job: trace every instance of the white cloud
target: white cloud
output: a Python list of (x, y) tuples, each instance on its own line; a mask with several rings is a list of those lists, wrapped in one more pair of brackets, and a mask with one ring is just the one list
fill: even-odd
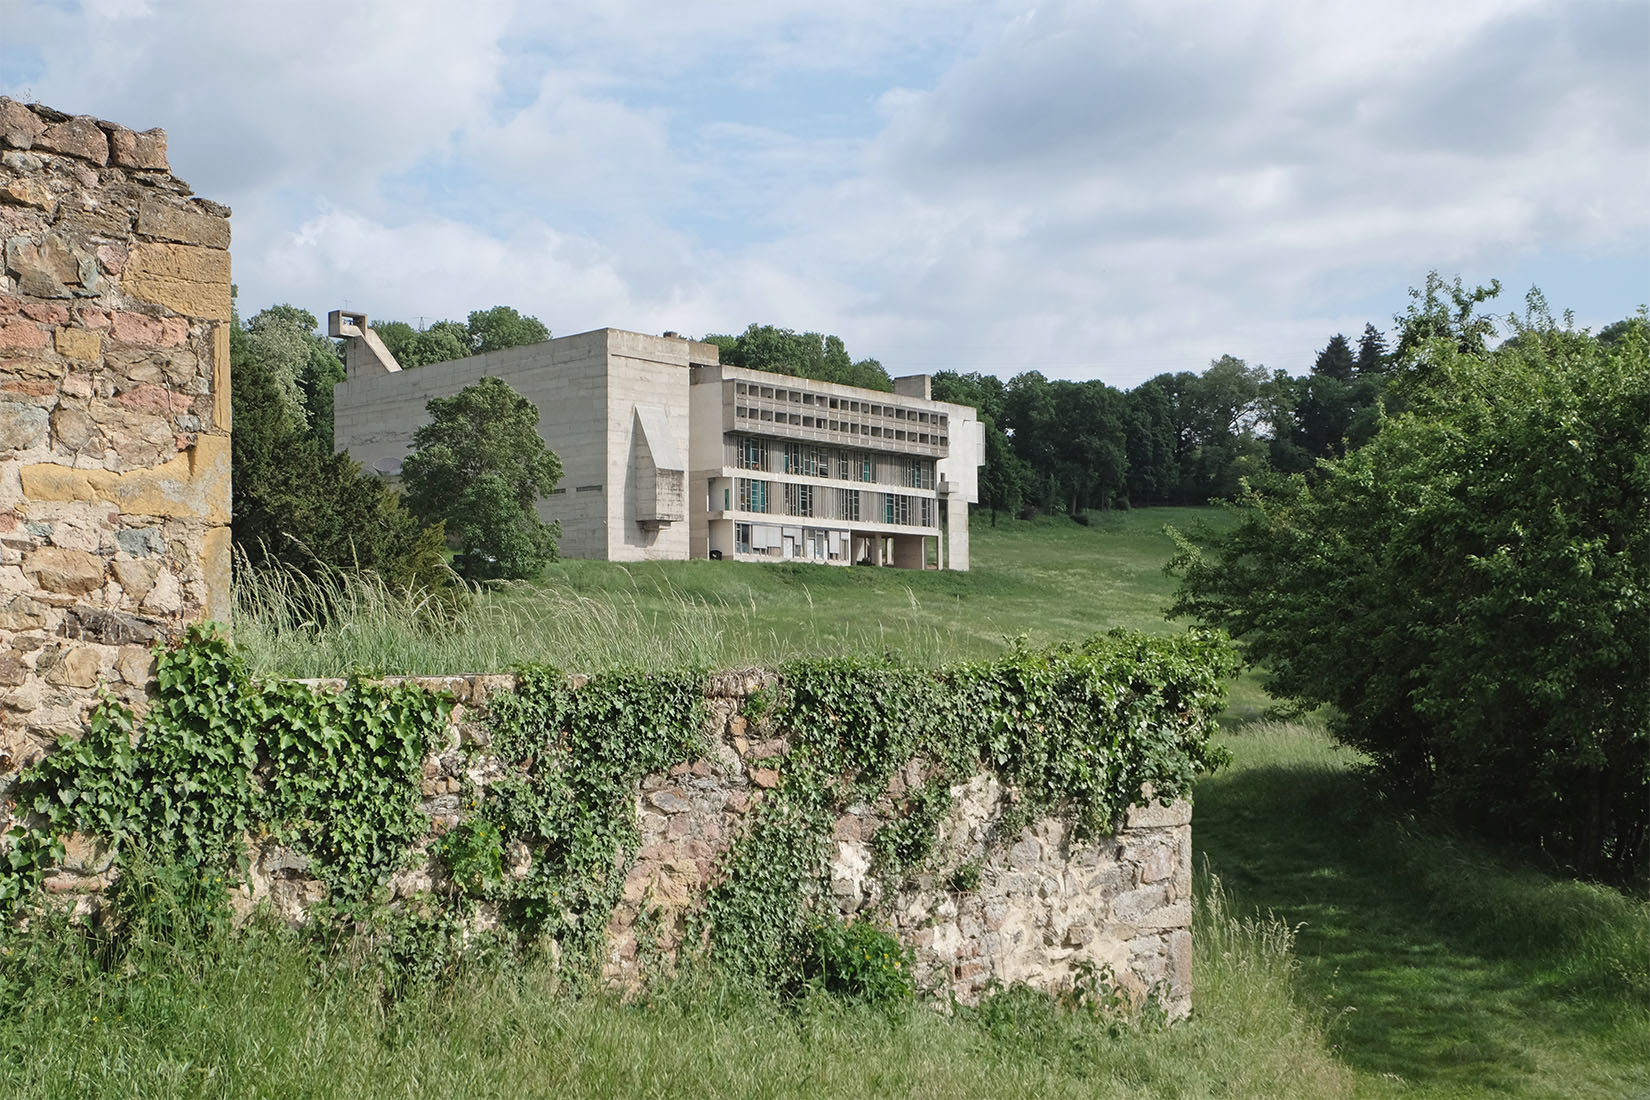
[(1621, 316), (1644, 297), (1650, 234), (1647, 14), (1642, 4), (1551, 0), (1315, 4), (1157, 2), (978, 4), (729, 0), (712, 8), (639, 0), (537, 5), (514, 0), (221, 3), (90, 0), (79, 8), (25, 2), (0, 43), (0, 90), (169, 132), (174, 166), (205, 194), (235, 206), (235, 266), (246, 306), (287, 299), (319, 312), (343, 302), (386, 316), (455, 316), (497, 303), (514, 304), (562, 332), (604, 326), (722, 332), (758, 320), (842, 333), (854, 355), (878, 355), (892, 368), (1028, 369), (1130, 384), (1163, 369), (1196, 368), (1224, 351), (1302, 371), (1330, 333), (1385, 320), (1430, 266), (1480, 281), (1516, 270), (1584, 288), (1596, 301), (1564, 301), (1595, 323)]
[(503, 0), (471, 0), (460, 7), (440, 0), (367, 0), (342, 6), (317, 0), (235, 4), (213, 0), (172, 0), (162, 5), (97, 4), (78, 12), (39, 2), (24, 5), (24, 15), (8, 28), (7, 49), (33, 49), (44, 63), (30, 88), (40, 100), (67, 110), (100, 114), (140, 128), (159, 124), (168, 130), (172, 163), (200, 188), (233, 198), (290, 187), (334, 197), (370, 189), (378, 178), (443, 152), (456, 132), (484, 111), (494, 90), (499, 57), (497, 42), (509, 12)]

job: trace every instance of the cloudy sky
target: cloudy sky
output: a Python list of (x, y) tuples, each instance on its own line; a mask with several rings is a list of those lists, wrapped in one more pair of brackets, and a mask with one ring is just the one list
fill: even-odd
[(759, 321), (842, 334), (854, 356), (878, 356), (894, 374), (949, 369), (1103, 379), (1123, 387), (1227, 353), (1301, 374), (1330, 334), (1389, 324), (1429, 269), (1504, 284), (1503, 313), (1533, 284), (1595, 328), (1650, 302), (1650, 6), (1645, 0), (1054, 2), (1032, 6), (988, 0), (726, 0), (697, 4), (651, 0), (333, 0), (0, 0), (0, 93), (169, 133), (172, 167), (201, 194), (234, 206), (234, 269), (245, 310), (284, 300), (318, 313), (346, 304), (376, 317), (433, 320), (509, 303), (565, 334), (602, 326), (703, 335)]

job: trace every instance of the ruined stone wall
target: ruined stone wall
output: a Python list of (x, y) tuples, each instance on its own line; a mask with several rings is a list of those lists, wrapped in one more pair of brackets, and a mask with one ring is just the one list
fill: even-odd
[(0, 833), (7, 826), (7, 795), (18, 771), (65, 733), (76, 733), (101, 684), (126, 701), (140, 701), (151, 670), (150, 640), (188, 621), (229, 615), (230, 427), (229, 397), (230, 233), (227, 208), (196, 197), (168, 168), (164, 132), (142, 132), (0, 97), (0, 648)]
[[(995, 981), (1057, 991), (1092, 970), (1109, 970), (1117, 986), (1138, 998), (1155, 994), (1174, 1018), (1190, 1011), (1192, 971), (1191, 807), (1187, 802), (1134, 807), (1118, 835), (1078, 842), (1060, 820), (1043, 819), (1005, 836), (999, 825), (1018, 797), (993, 776), (981, 774), (951, 787), (951, 805), (926, 868), (889, 895), (873, 871), (871, 838), (881, 826), (898, 818), (899, 798), (927, 778), (910, 768), (881, 798), (847, 807), (833, 827), (830, 892), (839, 915), (873, 918), (915, 950), (918, 980), (971, 1004)], [(748, 694), (774, 685), (773, 674), (754, 671), (715, 674), (707, 689), (707, 757), (643, 779), (634, 797), (641, 842), (608, 928), (605, 976), (624, 985), (639, 980), (638, 919), (647, 914), (647, 938), (668, 967), (728, 850), (744, 832), (752, 814), (779, 783), (786, 739), (740, 712)], [(394, 877), (390, 892), (402, 904), (453, 889), (431, 847), (438, 836), (461, 820), (508, 771), (488, 750), (486, 698), (515, 688), (514, 676), (411, 678), (455, 696), (445, 746), (424, 760), (421, 807), (431, 827), (411, 867)], [(302, 855), (271, 838), (253, 851), (242, 909), (264, 901), (291, 922), (326, 894)], [(61, 892), (100, 890), (105, 875), (66, 875), (53, 887)], [(531, 864), (524, 848), (505, 853), (508, 873), (525, 876)], [(341, 688), (342, 680), (309, 683)]]

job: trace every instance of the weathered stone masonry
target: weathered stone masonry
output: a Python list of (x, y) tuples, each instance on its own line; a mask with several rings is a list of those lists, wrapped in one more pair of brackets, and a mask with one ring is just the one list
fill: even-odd
[(231, 304), (228, 208), (198, 198), (169, 171), (163, 131), (138, 132), (104, 121), (0, 98), (0, 669), (0, 833), (9, 822), (9, 793), (18, 772), (66, 733), (75, 733), (102, 686), (127, 702), (141, 702), (152, 665), (148, 644), (159, 634), (193, 619), (228, 617), (230, 489), (229, 325)]
[[(955, 785), (929, 866), (894, 897), (886, 897), (872, 867), (871, 837), (896, 815), (896, 800), (927, 777), (908, 770), (877, 800), (849, 806), (833, 825), (830, 900), (843, 918), (864, 915), (890, 928), (915, 951), (918, 977), (925, 985), (973, 1003), (994, 981), (1051, 990), (1071, 985), (1088, 968), (1108, 970), (1118, 986), (1137, 998), (1156, 994), (1172, 1017), (1184, 1016), (1191, 1008), (1192, 938), (1191, 806), (1185, 802), (1133, 807), (1118, 835), (1077, 842), (1060, 820), (1042, 819), (1007, 837), (995, 828), (1016, 799), (993, 775), (978, 775)], [(715, 673), (707, 684), (707, 757), (643, 779), (634, 795), (641, 842), (607, 932), (606, 978), (625, 985), (638, 980), (638, 917), (650, 913), (654, 946), (668, 965), (718, 873), (719, 862), (781, 779), (778, 769), (762, 766), (789, 751), (783, 736), (740, 713), (752, 691), (773, 688), (774, 674), (752, 670)], [(421, 807), (431, 827), (412, 866), (394, 877), (391, 894), (401, 903), (453, 889), (430, 845), (508, 772), (487, 750), (486, 699), (515, 689), (514, 676), (411, 678), (416, 684), (454, 694), (445, 747), (424, 760)], [(249, 879), (239, 899), (245, 910), (265, 901), (293, 922), (326, 894), (301, 854), (272, 839), (252, 851)], [(531, 867), (525, 849), (505, 853), (509, 872), (521, 876)], [(87, 876), (64, 890), (100, 890), (104, 876)], [(958, 888), (956, 871), (973, 868), (972, 884)], [(309, 681), (340, 689), (342, 681)]]

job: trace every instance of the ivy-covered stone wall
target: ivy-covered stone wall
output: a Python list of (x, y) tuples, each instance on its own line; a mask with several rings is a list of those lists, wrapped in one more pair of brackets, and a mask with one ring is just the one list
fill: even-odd
[(1208, 742), (1231, 655), (1216, 639), (1101, 635), (1081, 645), (930, 671), (834, 660), (790, 664), (779, 671), (573, 676), (538, 669), (511, 676), (263, 683), (250, 680), (227, 642), (201, 633), (160, 652), (154, 701), (140, 720), (113, 703), (98, 710), (85, 737), (65, 743), (23, 778), (16, 828), (0, 837), (0, 902), (26, 908), (45, 899), (95, 912), (131, 855), (200, 869), (200, 881), (226, 884), (224, 902), (246, 916), (261, 906), (294, 925), (341, 919), (364, 928), (389, 911), (424, 922), (454, 942), (483, 940), (538, 951), (625, 985), (668, 972), (687, 959), (711, 963), (780, 989), (818, 980), (903, 984), (972, 1002), (994, 982), (1054, 990), (1099, 977), (1140, 1003), (1153, 998), (1173, 1017), (1189, 1012), (1191, 992), (1190, 782), (1219, 758)]
[(0, 97), (0, 684), (0, 833), (6, 828), (6, 796), (19, 771), (45, 753), (60, 735), (78, 732), (100, 689), (138, 703), (152, 675), (151, 641), (189, 621), (228, 616), (230, 490), (228, 336), (231, 303), (228, 208), (197, 198), (168, 168), (165, 135)]
[[(1117, 831), (1083, 839), (1059, 816), (1039, 816), (1022, 825), (1012, 819), (1019, 795), (992, 773), (950, 777), (944, 784), (945, 807), (923, 824), (933, 830), (927, 851), (909, 866), (891, 868), (876, 838), (924, 814), (914, 803), (934, 770), (917, 758), (897, 770), (882, 792), (853, 798), (828, 822), (818, 900), (843, 921), (863, 917), (887, 928), (914, 951), (917, 982), (972, 1003), (993, 982), (1056, 990), (1091, 971), (1110, 971), (1119, 986), (1141, 999), (1155, 992), (1174, 1016), (1189, 1011), (1191, 988), (1191, 805), (1185, 798), (1130, 807)], [(717, 674), (706, 685), (704, 752), (642, 777), (632, 795), (638, 836), (602, 939), (601, 970), (607, 978), (627, 983), (642, 980), (648, 964), (670, 963), (697, 932), (709, 891), (726, 880), (728, 858), (765, 804), (777, 801), (794, 735), (741, 712), (751, 694), (776, 690), (775, 674), (751, 669)], [(420, 809), (432, 823), (416, 860), (392, 877), (390, 892), (403, 902), (457, 888), (440, 856), (439, 836), (462, 825), (517, 768), (489, 750), (486, 697), (515, 691), (515, 677), (414, 678), (411, 683), (453, 695), (443, 746), (421, 763)], [(267, 898), (287, 920), (300, 921), (327, 890), (293, 849), (276, 841), (261, 847), (239, 903), (247, 909)], [(526, 842), (505, 838), (502, 850), (502, 876), (522, 882), (533, 869)], [(484, 927), (504, 919), (497, 903), (480, 907)], [(344, 681), (318, 681), (323, 690), (341, 690)]]

